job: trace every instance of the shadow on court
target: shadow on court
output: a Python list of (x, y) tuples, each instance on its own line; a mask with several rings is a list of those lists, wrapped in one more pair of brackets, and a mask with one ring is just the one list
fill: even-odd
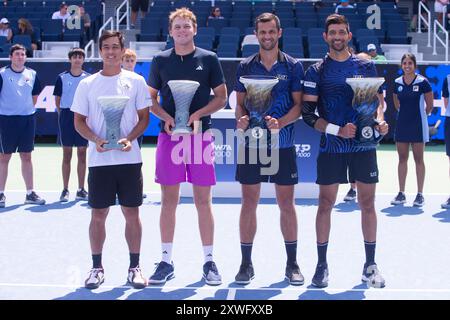
[[(27, 211), (34, 213), (41, 213), (50, 211), (55, 210), (62, 210), (72, 208), (80, 201), (74, 200), (73, 201), (65, 202), (56, 201), (52, 203), (50, 203), (43, 205), (32, 205), (29, 207), (24, 210)], [(74, 214), (73, 210), (68, 212), (73, 212)]]
[(442, 210), (442, 211), (437, 213), (432, 216), (440, 221), (438, 222), (446, 223), (450, 223), (450, 210)]
[(190, 284), (189, 284), (184, 288), (180, 288), (173, 290), (171, 290), (169, 281), (166, 285), (168, 288), (164, 290), (164, 285), (159, 286), (153, 285), (149, 286), (142, 290), (137, 291), (131, 294), (126, 298), (129, 300), (183, 300), (191, 297), (197, 295), (197, 289), (202, 287), (206, 285), (204, 281), (203, 280)]
[(108, 291), (97, 292), (94, 290), (89, 290), (85, 288), (78, 288), (73, 292), (67, 294), (67, 295), (53, 299), (56, 300), (116, 300), (123, 296), (126, 291), (131, 289), (127, 287), (118, 287), (112, 289)]
[[(213, 198), (212, 201), (213, 204), (240, 204), (242, 203), (242, 199), (240, 198)], [(314, 206), (318, 204), (318, 200), (316, 199), (295, 199), (295, 205), (302, 206)], [(276, 199), (274, 198), (261, 198), (259, 202), (259, 204), (264, 205), (276, 205), (277, 203)], [(194, 204), (193, 198), (191, 197), (180, 197), (180, 201), (179, 204)]]
[(342, 213), (359, 213), (360, 211), (360, 209), (358, 203), (354, 201), (351, 201), (347, 202), (341, 202), (334, 206), (335, 212)]
[(230, 284), (230, 288), (232, 287), (236, 289), (235, 300), (267, 300), (281, 294), (283, 289), (289, 287), (288, 281), (284, 280), (283, 281), (274, 283), (266, 287), (262, 287), (261, 289), (257, 288), (245, 289), (244, 290), (245, 286), (234, 284), (236, 283)]
[(386, 217), (400, 217), (406, 215), (419, 215), (423, 213), (424, 213), (423, 208), (410, 206), (396, 205), (398, 206), (390, 206), (385, 208), (380, 211), (387, 214)]
[(0, 214), (13, 211), (25, 205), (26, 204), (15, 204), (17, 205), (7, 206), (4, 208), (0, 208)]
[(365, 298), (365, 290), (367, 290), (366, 284), (362, 283), (355, 286), (350, 290), (342, 292), (336, 293), (329, 293), (325, 291), (326, 289), (322, 290), (318, 289), (311, 285), (308, 286), (306, 291), (299, 296), (299, 300), (361, 300)]

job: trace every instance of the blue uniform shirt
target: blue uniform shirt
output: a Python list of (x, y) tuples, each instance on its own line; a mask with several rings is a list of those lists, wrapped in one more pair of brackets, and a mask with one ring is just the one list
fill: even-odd
[[(449, 91), (450, 91), (449, 87), (450, 81), (449, 82), (450, 75), (449, 73), (444, 80), (442, 91), (442, 97), (447, 98), (449, 98)], [(448, 105), (443, 107), (445, 107), (446, 108), (446, 112), (445, 116), (448, 117), (450, 117), (450, 101), (449, 101)]]
[[(334, 60), (327, 55), (323, 60), (310, 66), (306, 73), (304, 81), (304, 94), (318, 96), (318, 112), (320, 117), (331, 123), (342, 127), (349, 123), (356, 123), (357, 113), (352, 107), (352, 102), (354, 94), (352, 88), (346, 82), (346, 78), (361, 77), (376, 77), (377, 73), (374, 63), (369, 60), (361, 59), (353, 55), (346, 60), (341, 62)], [(354, 139), (347, 139), (329, 134), (322, 133), (319, 152), (336, 153), (344, 153), (365, 151), (374, 149), (377, 146), (364, 146), (356, 145)]]
[[(246, 92), (245, 86), (239, 81), (240, 76), (253, 75), (272, 76), (278, 78), (279, 81), (272, 90), (272, 104), (267, 113), (270, 116), (279, 119), (288, 113), (294, 104), (292, 97), (291, 92), (299, 92), (303, 90), (303, 84), (304, 70), (301, 62), (291, 57), (283, 52), (279, 51), (278, 56), (278, 60), (272, 67), (270, 71), (261, 63), (259, 53), (253, 55), (240, 62), (238, 67), (236, 76), (237, 78), (234, 90), (238, 92)], [(279, 148), (285, 148), (294, 146), (294, 122), (280, 129), (279, 136)]]
[(394, 92), (397, 96), (400, 103), (400, 108), (397, 117), (397, 123), (395, 133), (395, 141), (402, 142), (426, 142), (429, 140), (428, 123), (427, 116), (425, 110), (425, 99), (424, 95), (432, 90), (431, 86), (426, 78), (417, 74), (415, 78), (409, 86), (404, 83), (403, 76), (396, 78), (394, 85)]
[(78, 76), (73, 76), (69, 71), (65, 71), (58, 76), (55, 86), (54, 90), (53, 95), (61, 97), (60, 106), (61, 109), (70, 109), (73, 101), (74, 95), (80, 81), (85, 78), (89, 76), (90, 74), (84, 71)]
[(30, 115), (35, 113), (35, 108), (32, 97), (39, 94), (41, 90), (41, 86), (35, 70), (25, 67), (22, 72), (15, 72), (9, 65), (0, 69), (0, 115)]

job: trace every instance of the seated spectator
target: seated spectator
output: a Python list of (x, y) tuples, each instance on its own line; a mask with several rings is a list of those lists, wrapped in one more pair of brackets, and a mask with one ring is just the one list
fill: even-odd
[(68, 12), (68, 5), (63, 3), (63, 4), (60, 5), (60, 10), (53, 13), (52, 18), (52, 19), (56, 20), (57, 19), (62, 19), (64, 25), (65, 20), (69, 18), (70, 18), (70, 14)]
[(374, 44), (368, 44), (367, 49), (367, 53), (370, 55), (372, 60), (377, 61), (385, 61), (387, 60), (385, 56), (381, 55), (378, 55), (376, 45)]
[(349, 3), (349, 0), (340, 0), (340, 4), (337, 6), (336, 7), (335, 13), (338, 13), (338, 9), (343, 8), (354, 8), (354, 6)]
[(444, 12), (446, 8), (449, 3), (449, 0), (435, 0), (434, 9), (437, 16), (437, 20), (443, 25), (443, 18)]
[(88, 34), (90, 26), (91, 26), (91, 19), (89, 14), (85, 12), (84, 6), (82, 5), (78, 5), (79, 11), (75, 11), (74, 16), (74, 18), (77, 18), (82, 20), (83, 22), (83, 29), (85, 34)]
[(28, 35), (31, 37), (32, 47), (33, 50), (37, 50), (38, 46), (37, 47), (37, 42), (36, 37), (31, 24), (28, 20), (24, 18), (20, 18), (18, 21), (18, 35)]
[(7, 18), (2, 18), (0, 21), (0, 36), (5, 37), (7, 38), (7, 42), (10, 42), (13, 35), (12, 31), (9, 25), (9, 22)]
[(213, 7), (210, 15), (208, 18), (209, 19), (223, 19), (225, 18), (221, 15), (221, 11), (219, 7)]
[[(417, 28), (418, 20), (418, 13), (419, 3), (423, 3), (428, 10), (429, 8), (429, 7), (427, 3), (427, 0), (413, 0), (413, 15), (411, 19), (411, 26), (410, 24), (411, 31), (415, 32)], [(422, 17), (426, 19), (428, 18), (427, 14), (424, 9), (423, 11), (422, 9)], [(426, 28), (422, 22), (422, 32), (426, 32), (427, 31)]]

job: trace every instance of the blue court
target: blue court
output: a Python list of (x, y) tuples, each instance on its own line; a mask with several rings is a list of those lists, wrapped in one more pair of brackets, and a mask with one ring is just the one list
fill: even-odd
[[(105, 282), (99, 289), (92, 291), (83, 288), (83, 283), (91, 264), (88, 230), (90, 211), (86, 203), (73, 201), (63, 204), (58, 203), (59, 192), (42, 193), (48, 204), (44, 206), (23, 205), (24, 192), (7, 192), (7, 207), (0, 211), (0, 299), (119, 299), (164, 299), (168, 300), (199, 299), (245, 299), (258, 300), (281, 299), (450, 299), (450, 280), (447, 276), (450, 259), (448, 247), (450, 240), (450, 210), (441, 210), (440, 205), (448, 196), (443, 194), (425, 194), (426, 204), (423, 208), (412, 208), (413, 194), (407, 195), (407, 205), (394, 207), (389, 204), (395, 194), (377, 194), (378, 232), (376, 261), (386, 281), (386, 289), (367, 288), (360, 280), (364, 259), (364, 250), (358, 206), (354, 203), (337, 203), (332, 214), (332, 227), (328, 253), (330, 276), (329, 287), (323, 290), (312, 288), (310, 284), (317, 258), (315, 242), (315, 219), (317, 200), (297, 200), (297, 212), (299, 223), (298, 261), (306, 283), (299, 287), (290, 286), (284, 279), (285, 249), (279, 225), (278, 208), (273, 200), (262, 200), (258, 210), (258, 227), (253, 250), (253, 260), (256, 276), (250, 285), (244, 287), (232, 283), (240, 265), (239, 222), (240, 199), (215, 199), (213, 207), (216, 227), (214, 257), (223, 278), (223, 285), (216, 287), (208, 286), (201, 280), (203, 256), (197, 223), (196, 210), (191, 198), (182, 198), (178, 208), (173, 257), (176, 277), (162, 286), (150, 286), (142, 290), (135, 290), (125, 284), (129, 259), (124, 234), (125, 222), (118, 206), (112, 207), (107, 222), (107, 236), (103, 253), (103, 263), (105, 270)], [(150, 194), (141, 208), (143, 235), (141, 254), (141, 266), (145, 276), (149, 277), (160, 258), (160, 240), (159, 231), (160, 195)]]

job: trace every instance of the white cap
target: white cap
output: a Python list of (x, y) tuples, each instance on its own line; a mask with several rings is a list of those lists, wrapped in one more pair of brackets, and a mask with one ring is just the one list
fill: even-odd
[(9, 22), (7, 18), (2, 18), (0, 21), (1, 24), (9, 24)]
[(368, 44), (367, 49), (367, 51), (376, 50), (376, 46), (373, 44)]

